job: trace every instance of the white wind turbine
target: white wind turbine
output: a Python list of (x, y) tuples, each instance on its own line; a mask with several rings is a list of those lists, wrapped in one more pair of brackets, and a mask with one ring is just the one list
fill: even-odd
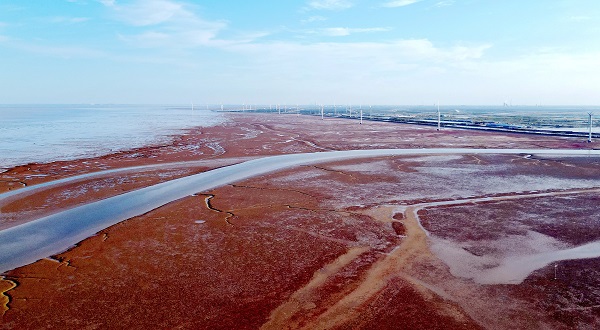
[(437, 114), (438, 118), (437, 125), (437, 130), (440, 131), (441, 127), (441, 115), (439, 105), (439, 100), (437, 103)]
[(360, 122), (361, 126), (363, 122), (363, 114), (362, 105), (360, 105)]
[(591, 112), (588, 113), (589, 119), (589, 128), (588, 143), (591, 143), (592, 141), (592, 123), (593, 113)]

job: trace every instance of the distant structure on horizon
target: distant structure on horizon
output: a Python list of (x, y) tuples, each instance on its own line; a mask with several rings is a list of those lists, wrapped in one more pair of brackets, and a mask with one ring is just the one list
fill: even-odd
[(363, 114), (362, 105), (360, 105), (360, 122), (361, 126), (363, 122)]
[(437, 103), (437, 112), (438, 118), (437, 127), (437, 131), (440, 131), (441, 127), (441, 117), (439, 101)]
[(588, 143), (591, 143), (592, 141), (592, 128), (593, 124), (592, 123), (593, 113), (591, 112), (588, 113), (589, 117), (589, 128)]

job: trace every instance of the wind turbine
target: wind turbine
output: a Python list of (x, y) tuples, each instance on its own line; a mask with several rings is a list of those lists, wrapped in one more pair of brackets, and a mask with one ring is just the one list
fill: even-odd
[(589, 119), (589, 128), (588, 143), (591, 143), (592, 141), (592, 121), (593, 113), (591, 112), (588, 113)]
[(324, 119), (324, 106), (322, 103), (321, 108), (321, 115), (323, 121)]
[(360, 122), (361, 126), (363, 122), (363, 114), (362, 105), (360, 105)]
[(440, 131), (441, 127), (441, 115), (439, 105), (439, 100), (437, 103), (437, 112), (438, 118), (437, 127), (437, 131)]

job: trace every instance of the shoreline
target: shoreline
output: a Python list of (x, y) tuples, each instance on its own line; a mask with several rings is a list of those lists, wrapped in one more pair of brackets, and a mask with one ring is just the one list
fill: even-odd
[(187, 109), (176, 109), (163, 106), (76, 106), (72, 105), (58, 106), (38, 105), (19, 110), (10, 107), (0, 108), (0, 112), (8, 117), (0, 135), (4, 141), (0, 145), (0, 151), (3, 155), (0, 168), (10, 168), (34, 163), (43, 164), (58, 161), (71, 161), (81, 159), (97, 158), (116, 153), (154, 146), (169, 145), (174, 143), (175, 138), (186, 135), (189, 130), (200, 127), (209, 127), (220, 123), (225, 116), (216, 112), (194, 111)]
[[(166, 161), (175, 162), (181, 159), (192, 159), (214, 150), (205, 146), (203, 151), (200, 147), (196, 154), (192, 152), (176, 154), (158, 155), (165, 150), (179, 147), (183, 148), (203, 144), (199, 137), (204, 129), (212, 127), (198, 126), (193, 128), (183, 129), (183, 133), (170, 135), (163, 141), (139, 147), (112, 152), (95, 156), (72, 159), (58, 159), (46, 162), (34, 162), (7, 167), (1, 167), (0, 178), (0, 193), (10, 191), (16, 187), (10, 187), (6, 178), (1, 177), (14, 173), (29, 172), (29, 177), (34, 184), (51, 181), (48, 177), (57, 178), (51, 176), (56, 173), (61, 177), (90, 173), (101, 170), (150, 165), (155, 165)], [(41, 172), (36, 180), (35, 172)], [(226, 123), (222, 123), (214, 126), (220, 126)]]
[[(479, 284), (450, 274), (446, 264), (429, 251), (428, 243), (415, 245), (410, 258), (402, 255), (414, 230), (402, 231), (406, 210), (423, 203), (487, 197), (599, 186), (597, 157), (557, 157), (549, 155), (419, 155), (339, 160), (284, 169), (213, 188), (192, 193), (102, 230), (66, 251), (5, 273), (5, 278), (18, 284), (4, 295), (11, 296), (3, 320), (11, 328), (58, 326), (69, 327), (95, 322), (106, 326), (150, 324), (165, 328), (186, 325), (197, 328), (228, 327), (267, 328), (270, 317), (281, 320), (277, 307), (294, 312), (286, 318), (298, 325), (328, 322), (365, 329), (374, 324), (393, 326), (399, 317), (409, 326), (477, 328), (516, 324), (560, 325), (562, 320), (519, 297), (526, 291), (542, 297), (547, 292), (533, 286), (546, 278), (547, 266), (535, 272), (521, 284), (509, 286)], [(32, 190), (0, 199), (1, 221), (16, 221), (25, 217), (34, 218), (99, 201), (147, 187), (260, 157), (332, 150), (362, 150), (373, 147), (404, 148), (426, 153), (426, 148), (513, 149), (586, 149), (592, 146), (572, 138), (517, 136), (493, 133), (380, 123), (358, 123), (345, 120), (235, 113), (227, 124), (196, 130), (180, 142), (154, 149), (131, 151), (128, 155), (139, 153), (139, 157), (129, 157), (121, 153), (102, 158), (40, 165), (12, 173), (16, 179), (46, 175), (25, 180)], [(37, 191), (34, 184), (89, 173), (89, 177), (48, 185)], [(169, 317), (150, 313), (154, 309), (146, 303), (158, 300), (169, 302), (163, 306)], [(422, 242), (438, 238), (441, 232), (431, 229), (433, 217), (426, 217), (425, 229), (433, 234)], [(355, 306), (344, 302), (361, 292), (370, 293)], [(508, 295), (518, 309), (502, 305)], [(126, 167), (155, 164), (138, 172)], [(101, 168), (117, 171), (104, 174), (92, 171)], [(40, 294), (48, 298), (43, 305), (36, 299)], [(501, 310), (503, 317), (493, 317), (490, 312)], [(395, 210), (388, 216), (378, 208)], [(477, 209), (469, 203), (459, 209)], [(76, 317), (85, 309), (86, 320)], [(127, 315), (144, 315), (143, 321)], [(111, 300), (105, 297), (103, 292), (111, 292)], [(480, 209), (492, 200), (477, 204)], [(454, 318), (444, 314), (451, 309)], [(595, 259), (577, 262), (593, 263)]]
[[(94, 154), (76, 158), (58, 158), (43, 162), (33, 162), (11, 165), (0, 165), (0, 174), (23, 167), (47, 165), (55, 163), (64, 163), (90, 161), (127, 155), (134, 157), (139, 153), (143, 153), (155, 149), (159, 149), (179, 144), (185, 144), (184, 140), (191, 135), (196, 135), (204, 129), (226, 125), (228, 120), (241, 116), (268, 116), (277, 115), (277, 112), (249, 112), (243, 113), (232, 111), (223, 111), (211, 110), (211, 111), (225, 115), (221, 122), (207, 126), (199, 126), (177, 129), (182, 132), (165, 135), (150, 144), (119, 150), (115, 150), (105, 153)], [(553, 131), (549, 131), (538, 127), (536, 132), (500, 129), (495, 129), (495, 127), (463, 126), (448, 126), (442, 125), (442, 129), (449, 129), (480, 130), (484, 132), (501, 133), (529, 134), (553, 137), (571, 138), (582, 143), (588, 135), (584, 128), (576, 131), (585, 135), (575, 135), (571, 134), (561, 135), (552, 135)], [(363, 119), (368, 122), (379, 123), (390, 123), (402, 125), (411, 125), (432, 127), (438, 124), (427, 121), (401, 121), (385, 120), (389, 117), (385, 117), (367, 118)], [(356, 123), (360, 118), (339, 116), (335, 117), (330, 116), (326, 116), (324, 120), (347, 120)], [(317, 115), (311, 114), (303, 114), (302, 117), (318, 117)], [(281, 116), (296, 117), (291, 113), (278, 115)], [(588, 144), (577, 145), (578, 148), (588, 146), (593, 146)], [(569, 130), (566, 128), (559, 131)], [(594, 138), (597, 138), (595, 131)], [(443, 121), (442, 124), (448, 124)]]
[[(36, 162), (6, 167), (0, 167), (0, 193), (18, 189), (20, 185), (30, 185), (23, 180), (16, 180), (11, 174), (17, 174), (16, 177), (24, 177), (19, 172), (30, 172), (27, 179), (33, 184), (41, 183), (69, 176), (93, 172), (96, 168), (82, 169), (81, 164), (94, 166), (99, 169), (118, 168), (126, 166), (140, 166), (169, 161), (175, 162), (180, 160), (197, 159), (203, 159), (213, 157), (218, 157), (221, 146), (217, 144), (216, 149), (211, 148), (210, 142), (199, 138), (204, 130), (212, 131), (216, 128), (227, 126), (227, 122), (233, 118), (257, 116), (268, 117), (273, 114), (258, 113), (242, 114), (231, 112), (226, 112), (222, 123), (212, 126), (200, 126), (184, 129), (184, 133), (170, 135), (167, 143), (160, 143), (113, 152), (96, 156), (73, 159), (59, 159), (47, 162)], [(568, 148), (585, 149), (594, 149), (597, 143), (587, 143), (579, 137), (557, 137), (566, 141), (572, 141)], [(184, 151), (176, 156), (167, 150), (176, 146), (181, 148), (200, 149), (198, 153), (188, 152), (187, 156)], [(336, 118), (326, 117), (326, 120), (347, 121), (352, 125), (356, 124), (356, 118)], [(485, 131), (481, 134), (503, 135), (508, 132), (496, 131)], [(420, 125), (408, 123), (394, 123), (391, 125), (412, 126), (419, 127)], [(303, 119), (316, 119), (313, 115), (303, 116)], [(541, 135), (534, 137), (543, 139), (553, 137)], [(75, 172), (69, 171), (69, 167), (79, 167)], [(466, 129), (449, 127), (442, 130)], [(57, 176), (52, 176), (51, 172), (59, 172)], [(290, 114), (285, 114), (281, 116), (293, 116)], [(43, 172), (38, 175), (34, 172)], [(206, 156), (211, 151), (212, 155)], [(381, 123), (375, 121), (371, 123)], [(312, 147), (316, 147), (313, 142)]]

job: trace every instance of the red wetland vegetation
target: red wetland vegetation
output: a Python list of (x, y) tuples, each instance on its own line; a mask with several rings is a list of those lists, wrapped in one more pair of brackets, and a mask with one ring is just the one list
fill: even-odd
[[(557, 260), (530, 271), (520, 281), (487, 283), (483, 274), (529, 256), (560, 254), (600, 240), (600, 157), (555, 157), (540, 155), (477, 155), (467, 154), (404, 156), (356, 159), (294, 167), (193, 194), (105, 229), (61, 253), (4, 273), (0, 283), (0, 329), (74, 328), (91, 329), (119, 328), (208, 329), (547, 329), (598, 328), (600, 321), (600, 257)], [(571, 138), (473, 131), (387, 123), (289, 115), (229, 114), (226, 122), (214, 127), (192, 129), (167, 145), (151, 146), (89, 159), (23, 165), (0, 173), (0, 193), (89, 173), (99, 173), (0, 200), (0, 229), (9, 228), (50, 214), (154, 184), (269, 155), (374, 148), (594, 148), (598, 145)], [(113, 168), (123, 171), (100, 173)]]

